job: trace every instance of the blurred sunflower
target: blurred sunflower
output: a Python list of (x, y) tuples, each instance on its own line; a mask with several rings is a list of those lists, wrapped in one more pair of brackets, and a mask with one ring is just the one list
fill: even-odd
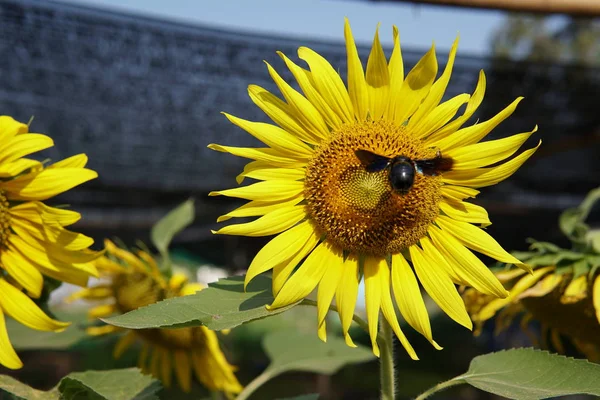
[(88, 158), (83, 153), (48, 166), (24, 156), (53, 146), (53, 140), (44, 134), (28, 133), (28, 125), (19, 122), (8, 116), (0, 116), (0, 364), (11, 369), (22, 368), (22, 363), (9, 340), (4, 317), (5, 313), (27, 327), (44, 331), (63, 331), (70, 323), (57, 321), (47, 316), (32, 299), (40, 298), (44, 282), (43, 275), (62, 281), (85, 286), (90, 275), (98, 276), (92, 261), (101, 254), (88, 249), (94, 239), (64, 228), (81, 219), (79, 213), (61, 208), (49, 207), (42, 202), (96, 177), (97, 172), (84, 168)]
[[(518, 253), (519, 258), (535, 267), (532, 275), (526, 275), (519, 269), (506, 269), (496, 272), (497, 277), (511, 289), (508, 298), (500, 299), (478, 293), (468, 288), (463, 294), (467, 308), (476, 325), (475, 334), (479, 335), (485, 322), (496, 317), (495, 334), (500, 333), (509, 327), (515, 318), (521, 317), (521, 326), (536, 345), (546, 348), (550, 345), (561, 354), (565, 352), (561, 337), (568, 338), (580, 352), (593, 361), (600, 362), (600, 278), (598, 274), (600, 266), (600, 231), (590, 229), (584, 222), (596, 200), (600, 199), (600, 188), (591, 192), (581, 206), (564, 212), (559, 220), (561, 229), (572, 243), (572, 249), (563, 249), (551, 243), (532, 241), (529, 252)], [(541, 337), (528, 325), (535, 322), (541, 324)]]
[[(229, 120), (267, 145), (261, 148), (242, 148), (210, 144), (209, 148), (253, 160), (238, 177), (238, 183), (247, 177), (262, 181), (248, 186), (210, 193), (250, 200), (247, 204), (219, 218), (219, 222), (235, 217), (262, 216), (252, 222), (227, 226), (214, 233), (231, 235), (262, 236), (278, 234), (256, 255), (247, 272), (246, 284), (259, 274), (272, 269), (274, 302), (269, 307), (278, 308), (301, 300), (318, 286), (318, 335), (326, 340), (325, 316), (335, 295), (346, 343), (354, 346), (348, 332), (356, 303), (359, 281), (365, 278), (367, 318), (374, 354), (380, 354), (376, 340), (380, 310), (412, 358), (418, 358), (401, 330), (395, 312), (392, 295), (406, 321), (436, 346), (418, 282), (452, 319), (471, 330), (472, 324), (454, 283), (469, 285), (484, 293), (506, 298), (507, 293), (500, 282), (470, 250), (475, 250), (498, 260), (524, 266), (477, 225), (486, 226), (490, 224), (486, 210), (464, 200), (479, 194), (478, 188), (493, 185), (509, 177), (534, 153), (537, 147), (511, 158), (536, 129), (507, 138), (479, 143), (498, 124), (512, 114), (521, 98), (517, 99), (491, 119), (461, 128), (482, 102), (486, 84), (482, 71), (473, 95), (461, 94), (441, 103), (451, 75), (458, 41), (454, 41), (444, 70), (437, 81), (438, 64), (433, 46), (405, 77), (397, 28), (393, 29), (394, 48), (388, 63), (376, 31), (365, 73), (347, 19), (345, 25), (348, 74), (348, 89), (336, 71), (323, 57), (307, 47), (298, 48), (298, 56), (308, 64), (309, 70), (297, 65), (283, 54), (279, 54), (305, 94), (295, 90), (267, 63), (268, 70), (286, 101), (257, 86), (249, 86), (250, 99), (278, 125), (247, 121), (225, 113)], [(464, 104), (463, 115), (455, 117)]]
[[(161, 380), (166, 387), (171, 387), (173, 369), (179, 385), (184, 392), (191, 391), (191, 371), (204, 386), (212, 391), (223, 391), (229, 396), (240, 392), (242, 388), (234, 373), (235, 367), (229, 364), (220, 348), (216, 333), (204, 327), (195, 328), (130, 330), (120, 338), (115, 347), (113, 355), (117, 359), (136, 341), (142, 342), (142, 349), (137, 364), (144, 372), (149, 373)], [(170, 279), (162, 274), (154, 258), (146, 252), (140, 250), (135, 254), (116, 246), (107, 239), (105, 245), (108, 256), (103, 256), (97, 260), (96, 265), (102, 276), (109, 278), (109, 283), (81, 290), (70, 297), (70, 301), (81, 298), (91, 300), (109, 300), (110, 304), (103, 304), (93, 308), (88, 312), (89, 318), (101, 318), (117, 313), (125, 313), (165, 299), (193, 294), (203, 288), (199, 283), (188, 283), (187, 277), (181, 274), (174, 274)], [(121, 331), (125, 329), (109, 325), (87, 328), (88, 335), (103, 335)]]

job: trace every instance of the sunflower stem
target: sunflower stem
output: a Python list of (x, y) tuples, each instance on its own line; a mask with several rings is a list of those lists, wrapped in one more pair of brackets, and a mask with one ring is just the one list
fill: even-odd
[(453, 379), (446, 381), (442, 382), (431, 388), (426, 391), (418, 396), (415, 400), (424, 400), (428, 398), (433, 394), (437, 392), (456, 385), (464, 383), (465, 382), (461, 379), (453, 378)]
[(381, 392), (381, 400), (395, 400), (395, 372), (394, 365), (393, 342), (393, 332), (391, 327), (385, 318), (381, 318), (381, 322), (380, 331), (381, 335), (378, 340), (380, 349), (380, 370)]
[(265, 370), (259, 375), (246, 385), (242, 391), (238, 395), (235, 400), (245, 400), (249, 398), (251, 394), (253, 394), (258, 388), (269, 380), (273, 376), (269, 371)]

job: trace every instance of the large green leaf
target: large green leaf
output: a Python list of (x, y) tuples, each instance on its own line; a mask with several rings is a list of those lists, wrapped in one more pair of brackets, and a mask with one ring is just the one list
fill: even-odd
[(125, 314), (104, 319), (109, 324), (132, 329), (161, 328), (177, 328), (203, 325), (213, 330), (219, 330), (233, 328), (247, 322), (278, 314), (296, 305), (297, 303), (271, 311), (267, 310), (265, 306), (273, 302), (273, 297), (271, 293), (271, 279), (264, 276), (257, 276), (244, 292), (243, 283), (244, 278), (239, 276), (222, 279), (209, 285), (209, 287), (193, 295), (173, 298), (144, 307), (138, 309)]
[(19, 399), (34, 400), (84, 399), (97, 400), (152, 400), (157, 399), (156, 392), (162, 387), (155, 379), (143, 374), (136, 368), (101, 371), (89, 371), (71, 374), (62, 379), (56, 387), (49, 391), (42, 391), (34, 389), (10, 377), (0, 375), (0, 394), (7, 393)]
[(195, 214), (194, 201), (193, 199), (189, 199), (171, 211), (153, 226), (151, 232), (151, 240), (162, 256), (164, 264), (169, 265), (170, 261), (168, 252), (168, 248), (174, 236), (193, 222)]
[[(580, 360), (549, 353), (545, 351), (530, 349), (513, 349), (479, 356), (473, 359), (467, 372), (445, 383), (438, 385), (439, 389), (462, 383), (467, 383), (482, 390), (511, 399), (534, 400), (576, 394), (586, 394), (600, 396), (600, 365), (591, 363), (586, 360)], [(426, 394), (431, 394), (437, 390), (429, 390)], [(422, 395), (419, 399), (426, 398)]]
[[(345, 365), (369, 361), (375, 358), (371, 350), (361, 346), (354, 348), (347, 346), (344, 340), (336, 336), (329, 336), (327, 343), (321, 342), (315, 333), (309, 334), (302, 333), (295, 330), (282, 330), (272, 332), (265, 336), (263, 343), (266, 352), (272, 363), (254, 380), (250, 382), (238, 397), (238, 400), (245, 400), (263, 383), (285, 372), (292, 371), (302, 371), (313, 372), (330, 375), (336, 372)], [(299, 397), (301, 399), (317, 399), (318, 395), (311, 394)]]

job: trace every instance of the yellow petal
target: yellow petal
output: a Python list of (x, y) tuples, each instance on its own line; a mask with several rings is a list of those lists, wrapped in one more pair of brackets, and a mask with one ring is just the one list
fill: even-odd
[(294, 136), (286, 131), (274, 125), (260, 122), (253, 122), (236, 117), (227, 113), (223, 113), (228, 120), (235, 125), (241, 128), (268, 146), (277, 150), (282, 154), (291, 158), (303, 159), (307, 159), (311, 157), (313, 152), (311, 148)]
[[(455, 265), (454, 269), (459, 275), (464, 280), (479, 291), (486, 294), (491, 294), (503, 298), (508, 296), (508, 292), (492, 272), (470, 251), (466, 248), (453, 236), (447, 233), (447, 224), (440, 224), (444, 230), (433, 227), (428, 231), (439, 252), (445, 256), (445, 261)], [(472, 226), (472, 225), (464, 223), (466, 225)]]
[(163, 385), (167, 388), (171, 387), (172, 377), (172, 371), (171, 367), (172, 363), (171, 357), (169, 351), (165, 349), (162, 349), (160, 368), (160, 378)]
[(209, 196), (223, 195), (224, 196), (240, 198), (250, 200), (255, 200), (272, 201), (289, 199), (303, 193), (304, 189), (304, 182), (285, 180), (270, 180), (256, 183), (247, 186), (231, 189), (216, 191), (209, 193)]
[(600, 324), (600, 277), (596, 277), (594, 281), (593, 290), (593, 303), (595, 310), (596, 314), (596, 318)]
[(52, 139), (46, 135), (30, 133), (32, 134), (18, 135), (0, 144), (0, 164), (11, 162), (30, 154), (53, 146), (54, 144)]
[[(422, 120), (428, 118), (428, 116), (439, 104), (445, 92), (451, 76), (459, 39), (458, 36), (453, 43), (448, 58), (444, 71), (440, 77), (432, 86), (427, 96), (412, 117), (409, 126), (412, 124), (415, 126), (420, 125)], [(467, 101), (469, 97), (467, 94)]]
[(570, 304), (575, 303), (587, 297), (587, 275), (582, 275), (574, 279), (568, 284), (563, 293), (560, 300), (564, 304)]
[(137, 337), (134, 331), (129, 331), (124, 335), (120, 337), (115, 346), (113, 352), (113, 358), (117, 359), (120, 358), (123, 353), (136, 341)]
[(440, 191), (443, 196), (452, 199), (460, 201), (470, 197), (473, 198), (480, 192), (476, 189), (459, 186), (445, 185), (441, 187)]
[(91, 319), (101, 318), (109, 316), (117, 311), (116, 305), (112, 304), (104, 304), (106, 305), (102, 305), (94, 307), (88, 310), (88, 318)]
[(476, 224), (480, 224), (485, 227), (491, 225), (487, 211), (482, 207), (467, 202), (445, 201), (440, 201), (439, 206), (440, 210), (446, 215), (450, 217), (454, 220)]
[(359, 284), (358, 267), (358, 260), (355, 255), (349, 254), (343, 265), (343, 272), (338, 286), (336, 290), (336, 302), (344, 336), (347, 345), (351, 347), (356, 347), (349, 334), (349, 329), (353, 319), (358, 293)]
[(48, 168), (83, 168), (87, 165), (88, 158), (86, 154), (81, 153), (67, 158), (60, 161), (54, 163), (47, 167)]
[(335, 262), (336, 256), (329, 244), (323, 242), (315, 248), (315, 249), (298, 269), (286, 282), (275, 298), (272, 304), (266, 308), (271, 309), (276, 309), (296, 302), (304, 298), (310, 294), (320, 282), (328, 267), (333, 262)]
[(265, 215), (278, 209), (290, 207), (296, 205), (304, 199), (304, 195), (299, 195), (288, 200), (272, 201), (262, 201), (258, 200), (249, 202), (238, 208), (218, 218), (216, 222), (222, 222), (230, 219), (233, 217), (248, 217)]
[(433, 243), (429, 237), (423, 237), (420, 241), (421, 246), (426, 257), (436, 264), (446, 272), (454, 283), (464, 286), (470, 286), (469, 282), (464, 279), (464, 274), (458, 270), (460, 266), (455, 263), (451, 263), (445, 259), (445, 257)]
[(531, 131), (511, 136), (506, 138), (479, 143), (454, 149), (447, 152), (443, 155), (453, 159), (452, 170), (464, 170), (488, 166), (504, 160), (513, 155), (530, 136), (537, 131), (537, 126)]
[(169, 280), (168, 285), (169, 289), (175, 292), (179, 292), (182, 287), (188, 282), (188, 278), (185, 274), (181, 273), (174, 273)]
[(7, 193), (8, 200), (45, 200), (64, 192), (72, 188), (97, 177), (97, 172), (88, 169), (74, 168), (63, 168), (61, 169), (46, 169), (38, 173), (31, 173), (3, 183), (3, 188)]
[(381, 299), (381, 309), (383, 315), (390, 325), (392, 329), (409, 355), (414, 360), (418, 360), (418, 357), (412, 346), (400, 328), (396, 314), (390, 291), (391, 289), (390, 274), (390, 270), (385, 259), (381, 259), (379, 262), (379, 271)]
[(478, 142), (482, 139), (498, 125), (512, 114), (523, 97), (519, 97), (503, 110), (495, 116), (488, 120), (459, 130), (452, 134), (438, 141), (428, 144), (432, 146), (437, 147), (443, 152), (445, 152), (457, 147), (464, 146)]
[(317, 140), (303, 128), (294, 115), (294, 110), (287, 104), (277, 97), (260, 86), (254, 85), (248, 85), (248, 92), (251, 99), (257, 106), (277, 124), (291, 134), (308, 143), (317, 144)]
[[(181, 296), (185, 296), (192, 295), (204, 289), (205, 288), (202, 284), (196, 283), (187, 283), (181, 288), (180, 293)], [(225, 333), (224, 330), (223, 333)]]
[(526, 290), (517, 297), (519, 300), (528, 297), (541, 297), (546, 295), (553, 291), (563, 280), (564, 276), (555, 274), (550, 274), (541, 279), (537, 284), (530, 288)]
[(471, 330), (473, 325), (462, 300), (446, 271), (435, 262), (425, 256), (419, 247), (413, 244), (409, 249), (412, 262), (417, 275), (424, 288), (431, 297), (449, 317), (461, 325)]
[(411, 326), (425, 337), (436, 349), (440, 350), (441, 348), (433, 339), (429, 317), (417, 280), (412, 270), (402, 254), (398, 253), (392, 255), (392, 268), (391, 277), (392, 285), (396, 302), (404, 318)]
[(451, 171), (443, 175), (442, 180), (445, 184), (453, 184), (467, 186), (476, 188), (488, 186), (496, 184), (511, 176), (537, 150), (541, 144), (541, 140), (536, 147), (525, 151), (516, 157), (507, 162), (496, 167), (484, 168), (460, 171)]
[(379, 266), (380, 262), (385, 262), (385, 260), (381, 260), (371, 257), (365, 257), (364, 266), (365, 294), (365, 298), (366, 310), (369, 333), (374, 354), (378, 357), (380, 356), (380, 350), (377, 341), (377, 334), (379, 329), (378, 324), (378, 320), (381, 304), (380, 278), (379, 275), (381, 272)]
[(509, 263), (524, 268), (524, 264), (507, 252), (485, 231), (475, 226), (465, 222), (456, 221), (444, 216), (440, 216), (435, 222), (445, 231), (449, 233), (460, 242), (471, 249), (479, 252), (502, 262)]
[(24, 258), (19, 255), (19, 253), (14, 251), (10, 248), (0, 251), (0, 261), (2, 266), (17, 283), (27, 290), (31, 297), (36, 298), (40, 297), (43, 286), (43, 276), (39, 271)]
[(306, 217), (306, 211), (305, 206), (292, 206), (290, 207), (277, 209), (251, 222), (246, 223), (229, 225), (213, 233), (218, 234), (249, 236), (264, 236), (276, 234), (290, 228), (302, 220)]
[(10, 116), (0, 115), (0, 143), (5, 143), (13, 137), (17, 135), (23, 134), (28, 132), (28, 126), (25, 124), (17, 121)]
[(291, 168), (275, 167), (262, 161), (253, 161), (245, 165), (243, 172), (236, 177), (237, 184), (241, 184), (245, 178), (250, 178), (260, 180), (270, 180), (274, 179), (279, 180), (299, 180), (305, 177), (305, 168)]
[(427, 95), (437, 74), (438, 67), (435, 52), (435, 47), (433, 44), (431, 48), (418, 62), (409, 73), (404, 81), (400, 90), (396, 92), (390, 92), (390, 102), (396, 105), (395, 109), (390, 111), (390, 115), (396, 123), (401, 124), (405, 122), (418, 108), (422, 101)]
[(24, 158), (19, 159), (8, 163), (3, 163), (0, 166), (0, 178), (7, 178), (16, 176), (20, 174), (29, 169), (37, 168), (41, 168), (42, 164), (38, 161)]
[(252, 148), (238, 147), (224, 146), (216, 144), (208, 144), (208, 148), (216, 151), (228, 153), (237, 156), (265, 162), (275, 166), (292, 167), (292, 168), (303, 167), (305, 162), (292, 158), (286, 157), (276, 150), (271, 148)]
[[(391, 93), (399, 92), (401, 88), (404, 78), (404, 69), (401, 50), (398, 28), (394, 25), (393, 28), (393, 38), (394, 44), (388, 67), (389, 72), (390, 88)], [(402, 100), (395, 96), (390, 96), (388, 92), (388, 109), (386, 114), (386, 118), (390, 119), (394, 118), (392, 113), (398, 106), (397, 102)]]
[(273, 79), (288, 103), (292, 108), (296, 117), (302, 125), (305, 131), (309, 133), (315, 142), (319, 143), (329, 135), (329, 130), (323, 118), (315, 107), (303, 96), (282, 79), (277, 72), (273, 69), (269, 63), (266, 63), (270, 76)]
[[(22, 368), (23, 364), (16, 353), (12, 345), (8, 336), (4, 315), (2, 308), (0, 306), (0, 365), (13, 370)], [(1, 117), (0, 118), (0, 138), (3, 132), (2, 133)]]
[(307, 62), (311, 70), (315, 86), (328, 104), (340, 119), (342, 122), (347, 123), (354, 120), (354, 110), (347, 90), (340, 76), (327, 60), (317, 53), (306, 47), (299, 47), (298, 52), (299, 58)]
[(313, 227), (309, 221), (307, 220), (280, 234), (274, 238), (259, 251), (254, 258), (249, 267), (245, 277), (244, 288), (246, 288), (247, 284), (256, 276), (271, 269), (276, 265), (287, 262), (293, 258), (306, 244), (310, 240), (315, 241), (317, 238)]
[(178, 350), (174, 352), (175, 362), (175, 371), (177, 380), (179, 385), (183, 390), (185, 392), (189, 392), (191, 389), (191, 371), (192, 369), (190, 361), (190, 356), (182, 351)]
[(304, 245), (291, 259), (282, 261), (273, 267), (273, 275), (272, 290), (274, 297), (278, 294), (291, 274), (298, 265), (306, 256), (312, 252), (319, 242), (319, 237), (316, 232), (313, 232)]
[(331, 248), (332, 257), (324, 275), (319, 284), (317, 298), (318, 307), (317, 308), (318, 312), (317, 319), (319, 328), (323, 327), (319, 332), (319, 336), (322, 341), (326, 341), (325, 319), (334, 296), (339, 284), (339, 281), (344, 271), (344, 261), (342, 252), (335, 248)]
[(348, 19), (345, 17), (344, 30), (344, 34), (346, 46), (347, 58), (347, 76), (349, 97), (352, 103), (356, 118), (360, 121), (364, 121), (367, 116), (369, 104), (369, 96), (363, 68), (355, 43)]
[(438, 129), (443, 126), (455, 116), (461, 106), (469, 100), (470, 96), (467, 94), (461, 94), (454, 97), (434, 108), (415, 123), (412, 123), (413, 118), (410, 119), (407, 130), (408, 128), (417, 138), (422, 138), (427, 136)]
[(58, 332), (62, 331), (71, 324), (50, 319), (30, 298), (3, 279), (0, 279), (0, 292), (3, 294), (0, 297), (0, 307), (10, 316), (22, 324), (30, 328), (43, 331), (53, 331)]
[(386, 113), (388, 106), (388, 100), (390, 89), (390, 79), (387, 62), (382, 46), (380, 42), (378, 33), (379, 27), (377, 27), (374, 38), (370, 54), (367, 63), (366, 78), (369, 100), (369, 112), (372, 120), (379, 120)]

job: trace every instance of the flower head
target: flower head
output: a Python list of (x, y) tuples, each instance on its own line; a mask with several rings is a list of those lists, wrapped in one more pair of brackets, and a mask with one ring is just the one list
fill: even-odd
[(50, 319), (32, 300), (41, 296), (44, 280), (43, 275), (62, 281), (85, 286), (90, 275), (98, 276), (93, 261), (101, 254), (88, 249), (93, 242), (91, 238), (65, 228), (80, 219), (80, 213), (65, 209), (47, 206), (42, 202), (96, 177), (97, 173), (84, 167), (88, 159), (83, 153), (47, 166), (38, 161), (24, 157), (30, 154), (53, 146), (53, 140), (44, 134), (28, 133), (28, 126), (7, 116), (0, 116), (0, 364), (12, 369), (21, 368), (22, 363), (12, 347), (6, 330), (4, 313), (24, 325), (34, 329), (46, 331), (62, 331), (70, 324)]
[[(220, 348), (216, 333), (204, 327), (190, 327), (177, 329), (154, 329), (130, 330), (121, 337), (114, 348), (114, 357), (119, 358), (125, 350), (137, 341), (142, 342), (142, 348), (137, 365), (144, 371), (150, 373), (169, 387), (172, 381), (173, 370), (180, 388), (188, 393), (191, 389), (192, 370), (198, 380), (207, 388), (214, 391), (222, 391), (229, 395), (239, 393), (242, 389), (234, 374), (235, 367), (229, 364)], [(165, 299), (193, 294), (203, 288), (198, 283), (189, 283), (187, 277), (181, 274), (174, 274), (170, 279), (162, 273), (153, 257), (145, 251), (140, 250), (135, 253), (117, 247), (106, 239), (105, 244), (108, 255), (98, 259), (96, 265), (103, 276), (109, 279), (108, 283), (82, 290), (71, 296), (70, 300), (81, 298), (93, 300), (108, 300), (109, 303), (100, 305), (89, 310), (88, 314), (90, 318), (105, 317), (115, 313), (125, 313)], [(88, 327), (87, 332), (92, 335), (103, 335), (124, 330), (111, 325)]]
[(479, 143), (498, 124), (512, 114), (521, 98), (517, 99), (489, 120), (463, 127), (482, 102), (485, 90), (485, 77), (482, 71), (473, 95), (462, 94), (441, 102), (453, 68), (457, 42), (453, 44), (445, 69), (436, 81), (438, 66), (433, 46), (405, 77), (397, 28), (393, 30), (394, 48), (388, 61), (376, 33), (365, 70), (359, 57), (347, 20), (345, 30), (348, 72), (346, 85), (336, 71), (323, 57), (305, 46), (298, 49), (298, 57), (308, 64), (308, 70), (279, 53), (304, 93), (297, 92), (267, 63), (267, 68), (285, 100), (279, 98), (260, 87), (251, 85), (248, 89), (251, 100), (272, 119), (276, 125), (247, 121), (225, 113), (229, 120), (264, 143), (266, 148), (242, 148), (211, 144), (212, 149), (251, 159), (237, 179), (251, 178), (261, 181), (252, 185), (210, 193), (250, 200), (247, 204), (220, 217), (219, 221), (237, 217), (260, 216), (255, 221), (227, 226), (215, 233), (254, 236), (277, 235), (256, 255), (247, 272), (246, 283), (259, 274), (272, 269), (274, 302), (269, 307), (276, 308), (299, 301), (317, 288), (319, 337), (326, 339), (325, 317), (329, 306), (335, 296), (347, 344), (354, 345), (348, 333), (357, 298), (359, 280), (365, 279), (367, 316), (374, 353), (379, 354), (376, 339), (380, 310), (412, 358), (418, 358), (401, 330), (395, 313), (394, 300), (408, 323), (439, 349), (433, 338), (419, 283), (449, 316), (464, 327), (471, 328), (472, 324), (454, 284), (467, 284), (484, 293), (506, 298), (507, 293), (498, 280), (470, 250), (476, 251), (502, 261), (524, 266), (477, 225), (486, 226), (490, 224), (486, 210), (465, 200), (478, 194), (477, 188), (493, 185), (509, 177), (532, 155), (537, 147), (512, 157), (535, 130), (502, 139)]

